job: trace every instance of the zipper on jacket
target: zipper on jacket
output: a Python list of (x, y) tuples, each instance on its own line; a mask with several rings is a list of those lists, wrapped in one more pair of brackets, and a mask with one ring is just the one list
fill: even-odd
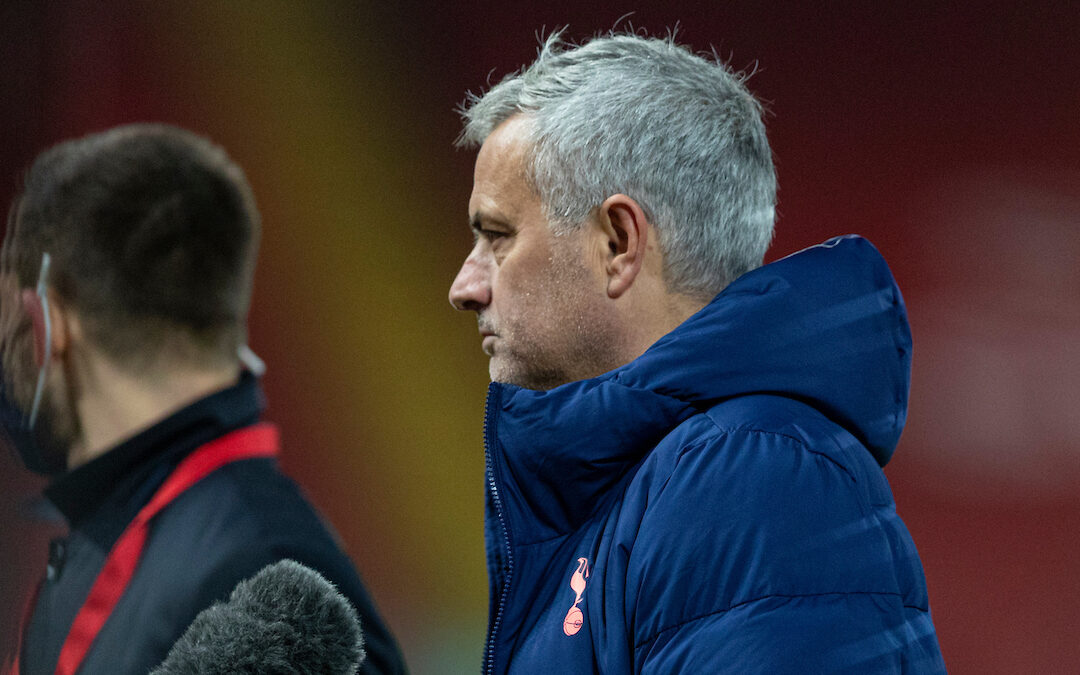
[(499, 522), (499, 528), (505, 553), (506, 567), (495, 616), (490, 620), (483, 672), (489, 674), (494, 673), (494, 664), (496, 637), (503, 613), (513, 572), (513, 560), (505, 518), (503, 514), (501, 501), (495, 479), (493, 454), (494, 442), (493, 434), (495, 426), (492, 417), (492, 399), (496, 396), (494, 382), (489, 387), (484, 416), (484, 437), (487, 481)]

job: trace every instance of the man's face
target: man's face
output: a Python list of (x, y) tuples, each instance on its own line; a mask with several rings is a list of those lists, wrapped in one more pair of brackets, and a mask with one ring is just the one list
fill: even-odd
[[(23, 305), (21, 297), (24, 292), (11, 269), (0, 270), (0, 373), (11, 401), (22, 411), (29, 411), (32, 405), (39, 369), (36, 362), (32, 322)], [(78, 435), (78, 421), (70, 402), (62, 392), (66, 391), (62, 364), (54, 360), (49, 370), (35, 429), (38, 440), (38, 451), (49, 455), (44, 460), (46, 464), (62, 468), (66, 463), (66, 454)]]
[(457, 309), (477, 312), (483, 350), (490, 356), (489, 370), (492, 380), (535, 389), (547, 389), (568, 382), (595, 376), (618, 365), (614, 358), (614, 314), (605, 292), (604, 256), (606, 247), (588, 221), (580, 230), (564, 235), (553, 235), (539, 199), (526, 179), (528, 119), (517, 115), (503, 123), (486, 139), (477, 156), (468, 215), (477, 240), (450, 288), (450, 301)]

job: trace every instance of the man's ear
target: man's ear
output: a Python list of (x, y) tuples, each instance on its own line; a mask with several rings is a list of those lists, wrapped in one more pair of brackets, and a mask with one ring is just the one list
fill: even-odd
[(34, 290), (24, 289), (21, 294), (22, 307), (31, 320), (33, 337), (35, 363), (39, 368), (43, 363), (47, 348), (53, 354), (58, 354), (64, 352), (67, 346), (68, 338), (67, 324), (61, 301), (55, 293), (48, 292), (48, 307), (50, 322), (51, 344), (46, 344), (45, 305)]
[(648, 233), (650, 225), (642, 208), (635, 200), (622, 193), (609, 196), (600, 207), (599, 213), (601, 224), (606, 234), (609, 251), (606, 267), (608, 278), (607, 294), (613, 299), (622, 296), (632, 285), (643, 267), (648, 241)]

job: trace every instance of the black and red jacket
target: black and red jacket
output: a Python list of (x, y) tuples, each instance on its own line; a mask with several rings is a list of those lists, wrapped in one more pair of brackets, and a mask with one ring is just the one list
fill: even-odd
[[(360, 616), (367, 656), (360, 673), (402, 673), (406, 670), (398, 647), (384, 624), (355, 569), (330, 530), (293, 481), (281, 472), (274, 458), (251, 458), (227, 464), (192, 486), (155, 518), (133, 578), (87, 652), (78, 673), (146, 673), (164, 659), (171, 647), (201, 610), (226, 597), (237, 584), (276, 560), (291, 558), (320, 572), (352, 602)], [(69, 536), (51, 543), (48, 568), (24, 634), (20, 663), (24, 675), (52, 675), (70, 628), (115, 541), (178, 464), (201, 445), (259, 421), (263, 400), (255, 378), (244, 374), (238, 384), (196, 402), (95, 459), (58, 478), (46, 491), (46, 498), (61, 511), (69, 526)]]

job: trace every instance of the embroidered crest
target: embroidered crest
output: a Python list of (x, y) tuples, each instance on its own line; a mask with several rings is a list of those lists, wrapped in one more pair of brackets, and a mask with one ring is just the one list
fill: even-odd
[(566, 636), (572, 636), (580, 631), (584, 619), (582, 610), (578, 606), (582, 601), (589, 575), (588, 560), (583, 557), (578, 559), (578, 566), (571, 578), (570, 583), (571, 589), (575, 592), (576, 597), (564, 620), (563, 629)]

